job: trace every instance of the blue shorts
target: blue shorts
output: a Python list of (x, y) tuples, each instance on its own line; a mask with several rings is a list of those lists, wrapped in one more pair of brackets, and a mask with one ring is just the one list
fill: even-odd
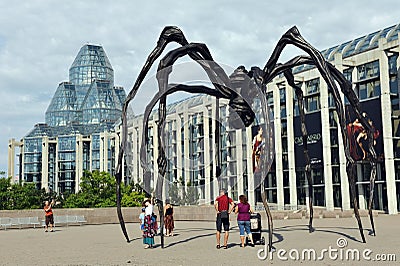
[(140, 224), (142, 225), (140, 227), (143, 232), (144, 229), (144, 224)]
[(245, 230), (247, 234), (247, 235), (251, 235), (250, 225), (250, 221), (238, 221), (239, 230), (240, 232), (240, 236), (245, 236)]

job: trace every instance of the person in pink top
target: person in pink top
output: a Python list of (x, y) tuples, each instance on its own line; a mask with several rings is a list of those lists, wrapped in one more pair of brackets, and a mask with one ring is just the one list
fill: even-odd
[(247, 200), (247, 198), (244, 194), (239, 196), (239, 201), (240, 201), (237, 205), (235, 209), (235, 213), (238, 214), (237, 219), (238, 224), (240, 233), (241, 247), (245, 248), (245, 232), (246, 232), (250, 240), (251, 244), (251, 246), (254, 246), (252, 235), (250, 228), (250, 213), (252, 213), (253, 212), (250, 205)]

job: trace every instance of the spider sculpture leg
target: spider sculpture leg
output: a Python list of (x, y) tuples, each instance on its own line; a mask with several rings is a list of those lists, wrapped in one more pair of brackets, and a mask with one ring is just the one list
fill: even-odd
[[(367, 159), (369, 160), (371, 166), (370, 181), (370, 195), (368, 207), (369, 212), (369, 216), (372, 229), (372, 235), (376, 235), (374, 221), (372, 212), (373, 202), (374, 187), (375, 183), (376, 171), (377, 157), (373, 143), (374, 141), (374, 136), (375, 128), (371, 126), (368, 120), (362, 114), (360, 103), (358, 98), (352, 88), (352, 84), (348, 81), (345, 78), (338, 70), (331, 65), (332, 64), (327, 63), (330, 69), (333, 76), (339, 84), (341, 88), (343, 93), (349, 101), (352, 108), (356, 116), (363, 126), (367, 133), (368, 139)], [(356, 177), (355, 170), (355, 159), (348, 155), (350, 158), (347, 162), (352, 165), (353, 169), (349, 169), (353, 174), (353, 176)], [(366, 242), (363, 236), (361, 221), (359, 215), (355, 215), (359, 224), (360, 229), (360, 233), (362, 237), (364, 243)], [(354, 198), (358, 195), (353, 194), (353, 204), (358, 201)], [(355, 206), (354, 210), (358, 212), (358, 205), (353, 205)], [(354, 178), (354, 192), (355, 194), (355, 178)], [(347, 134), (347, 141), (351, 137)], [(349, 146), (346, 146), (346, 150), (350, 151), (349, 150)]]
[[(334, 75), (330, 70), (329, 64), (325, 60), (320, 52), (313, 47), (307, 42), (303, 38), (296, 27), (293, 27), (282, 36), (263, 70), (258, 72), (265, 73), (260, 77), (258, 77), (258, 81), (265, 84), (269, 82), (274, 78), (273, 71), (277, 66), (277, 61), (286, 44), (291, 44), (307, 52), (327, 84), (335, 99), (336, 110), (338, 114), (340, 127), (346, 148), (345, 151), (347, 162), (347, 172), (350, 185), (354, 187), (355, 192), (355, 178), (354, 171), (351, 170), (355, 163), (353, 158), (351, 158), (349, 151), (349, 137), (346, 130), (344, 111), (343, 105), (340, 98), (339, 92), (334, 81)], [(352, 90), (347, 89), (343, 92), (350, 102), (352, 107), (356, 109), (356, 114), (360, 114), (360, 110), (357, 98)], [(365, 241), (360, 217), (359, 215), (357, 202), (354, 199), (356, 199), (355, 193), (351, 196), (353, 197), (354, 209), (355, 215), (358, 222), (360, 233), (364, 243)], [(365, 123), (365, 119), (361, 119), (363, 125), (369, 123)]]
[[(135, 96), (148, 72), (154, 62), (161, 54), (165, 48), (168, 43), (172, 42), (176, 42), (181, 45), (187, 45), (188, 43), (184, 35), (180, 29), (172, 26), (169, 26), (164, 28), (164, 29), (160, 35), (157, 45), (153, 50), (148, 57), (144, 66), (139, 74), (133, 87), (129, 93), (125, 101), (122, 109), (121, 122), (122, 131), (121, 142), (120, 148), (118, 156), (118, 163), (116, 169), (116, 179), (117, 187), (116, 191), (117, 195), (117, 212), (122, 231), (128, 243), (130, 241), (127, 233), (121, 209), (121, 192), (120, 185), (122, 178), (123, 159), (127, 144), (127, 112), (128, 106), (130, 102)], [(192, 53), (188, 55), (197, 60), (203, 59), (198, 54)], [(149, 177), (148, 172), (145, 172), (143, 177), (147, 178)]]
[(162, 52), (165, 48), (168, 43), (172, 42), (176, 42), (182, 45), (186, 45), (188, 43), (185, 37), (180, 29), (176, 27), (165, 27), (160, 36), (156, 46), (150, 54), (147, 59), (145, 64), (142, 69), (133, 87), (127, 96), (127, 97), (122, 108), (122, 113), (121, 117), (122, 129), (121, 143), (119, 152), (118, 157), (118, 163), (116, 169), (116, 182), (117, 213), (121, 228), (125, 237), (128, 243), (130, 241), (126, 229), (121, 209), (121, 190), (120, 185), (122, 181), (123, 159), (127, 144), (127, 112), (128, 106), (130, 102), (135, 96), (140, 86), (152, 65), (156, 59), (160, 56)]
[(311, 174), (311, 163), (310, 158), (308, 152), (308, 143), (307, 145), (308, 133), (306, 127), (305, 119), (304, 102), (303, 92), (300, 87), (296, 85), (294, 81), (294, 77), (291, 71), (287, 70), (284, 73), (286, 78), (288, 82), (295, 90), (297, 98), (301, 122), (301, 128), (303, 143), (304, 154), (306, 163), (305, 169), (305, 173), (307, 178), (308, 185), (309, 201), (309, 212), (310, 210), (309, 217), (309, 233), (314, 231), (312, 224), (313, 220), (313, 180)]
[(376, 236), (376, 234), (373, 216), (372, 210), (373, 206), (374, 192), (375, 183), (376, 171), (376, 153), (374, 148), (373, 145), (374, 138), (373, 133), (368, 132), (369, 144), (369, 153), (373, 156), (369, 159), (371, 167), (370, 180), (370, 194), (368, 208), (370, 221), (372, 228), (372, 235)]
[[(369, 160), (371, 166), (370, 181), (370, 194), (368, 208), (369, 212), (369, 216), (372, 229), (372, 234), (376, 235), (372, 211), (373, 205), (373, 198), (375, 181), (376, 175), (376, 171), (377, 157), (374, 146), (374, 135), (375, 129), (362, 114), (360, 103), (358, 98), (353, 90), (351, 82), (348, 81), (339, 70), (338, 70), (331, 64), (327, 62), (328, 67), (331, 73), (334, 78), (338, 83), (344, 95), (346, 95), (355, 114), (358, 119), (362, 124), (364, 128), (367, 132), (368, 139), (367, 160)], [(296, 63), (295, 65), (306, 64), (312, 64), (311, 57), (301, 56), (295, 59)], [(350, 157), (349, 149), (345, 149), (346, 155), (349, 159), (349, 163), (355, 163), (352, 161), (356, 159)], [(348, 170), (352, 171), (355, 176), (355, 170)]]
[(264, 178), (263, 181), (261, 183), (261, 188), (265, 188), (262, 190), (261, 196), (263, 201), (263, 205), (266, 212), (268, 223), (268, 251), (271, 251), (273, 246), (272, 245), (273, 227), (273, 221), (271, 212), (268, 204), (265, 187)]
[(370, 181), (370, 195), (368, 207), (369, 212), (369, 216), (372, 229), (372, 235), (376, 235), (375, 227), (374, 222), (372, 211), (373, 205), (373, 198), (376, 173), (377, 155), (374, 146), (374, 138), (375, 128), (371, 126), (367, 120), (361, 113), (361, 108), (359, 100), (354, 91), (350, 82), (346, 80), (344, 76), (335, 68), (330, 64), (328, 62), (328, 65), (331, 70), (333, 75), (340, 85), (342, 89), (342, 91), (349, 101), (358, 119), (362, 124), (364, 128), (367, 132), (368, 140), (368, 148), (367, 152), (369, 161), (371, 166)]
[[(162, 192), (163, 182), (167, 161), (163, 147), (163, 135), (166, 113), (166, 92), (168, 88), (168, 77), (172, 70), (172, 66), (177, 59), (186, 55), (191, 55), (192, 58), (199, 58), (202, 60), (196, 60), (206, 71), (213, 83), (215, 87), (221, 94), (227, 98), (235, 98), (230, 100), (238, 106), (236, 99), (237, 99), (236, 93), (229, 88), (229, 79), (223, 70), (213, 60), (207, 48), (204, 44), (188, 44), (169, 52), (160, 62), (157, 74), (157, 78), (159, 85), (159, 119), (158, 128), (159, 132), (158, 136), (160, 144), (158, 148), (159, 152), (158, 162), (159, 170), (156, 186), (156, 198), (162, 198)], [(161, 227), (163, 226), (163, 213), (160, 211)], [(142, 160), (142, 165), (146, 167), (147, 163)], [(161, 238), (162, 246), (163, 248), (163, 235)], [(141, 156), (141, 158), (146, 158), (146, 156)], [(246, 108), (250, 108), (247, 104)], [(142, 141), (142, 143), (142, 149), (144, 146)]]

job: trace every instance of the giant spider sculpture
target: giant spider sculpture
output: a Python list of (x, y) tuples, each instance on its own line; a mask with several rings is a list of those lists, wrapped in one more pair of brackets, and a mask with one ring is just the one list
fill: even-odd
[[(350, 149), (351, 132), (346, 124), (345, 113), (338, 86), (351, 105), (354, 113), (363, 127), (368, 138), (367, 158), (371, 165), (369, 208), (369, 215), (373, 233), (375, 236), (375, 230), (372, 212), (373, 197), (376, 172), (376, 155), (373, 145), (375, 130), (362, 113), (359, 101), (352, 88), (352, 84), (331, 64), (325, 60), (321, 53), (308, 43), (301, 35), (295, 26), (287, 31), (278, 42), (271, 56), (263, 69), (253, 66), (249, 72), (243, 67), (238, 67), (233, 75), (229, 76), (223, 70), (213, 59), (206, 45), (201, 43), (189, 43), (180, 29), (174, 26), (166, 26), (161, 33), (156, 46), (150, 54), (126, 99), (122, 112), (122, 137), (116, 172), (117, 188), (117, 213), (123, 233), (129, 243), (129, 240), (121, 210), (121, 200), (120, 184), (122, 180), (123, 157), (127, 149), (127, 112), (129, 103), (135, 96), (155, 60), (161, 55), (167, 45), (173, 41), (182, 46), (167, 53), (160, 61), (156, 77), (158, 82), (159, 90), (145, 110), (144, 118), (143, 133), (140, 156), (141, 164), (145, 171), (144, 178), (150, 178), (146, 153), (147, 130), (148, 120), (153, 107), (159, 101), (158, 141), (159, 141), (157, 162), (159, 171), (155, 191), (155, 196), (160, 216), (161, 230), (163, 226), (163, 206), (162, 191), (164, 175), (166, 171), (167, 161), (162, 138), (164, 130), (166, 115), (166, 96), (180, 90), (191, 93), (202, 93), (229, 100), (229, 106), (237, 112), (236, 120), (230, 121), (232, 127), (239, 128), (241, 123), (247, 127), (253, 123), (255, 115), (250, 106), (243, 95), (254, 95), (253, 92), (239, 91), (243, 88), (249, 88), (240, 83), (247, 77), (260, 89), (262, 97), (266, 98), (266, 86), (276, 76), (283, 74), (287, 80), (289, 85), (293, 87), (297, 96), (300, 115), (305, 161), (305, 171), (308, 182), (309, 198), (309, 232), (313, 232), (313, 190), (311, 172), (311, 165), (307, 145), (307, 133), (302, 90), (295, 82), (292, 69), (297, 66), (305, 64), (314, 65), (319, 71), (334, 99), (339, 124), (345, 147), (346, 169), (351, 191), (352, 202), (362, 241), (366, 242), (358, 209), (355, 174), (355, 163), (358, 158), (353, 158)], [(168, 79), (176, 60), (187, 55), (203, 68), (213, 85), (213, 89), (202, 85), (169, 84)], [(278, 63), (279, 57), (287, 44), (293, 45), (305, 51), (308, 55), (297, 56), (284, 63)], [(272, 247), (273, 222), (271, 213), (267, 203), (265, 189), (262, 190), (262, 198), (268, 221), (269, 237), (268, 242), (270, 251)], [(165, 245), (162, 232), (161, 232), (161, 246)], [(264, 188), (264, 180), (260, 186)], [(263, 172), (263, 179), (267, 173)], [(261, 102), (265, 105), (265, 100)]]

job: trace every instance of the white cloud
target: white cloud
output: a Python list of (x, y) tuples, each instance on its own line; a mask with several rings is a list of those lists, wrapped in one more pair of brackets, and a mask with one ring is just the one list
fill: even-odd
[[(24, 136), (36, 123), (44, 121), (44, 113), (60, 81), (68, 80), (68, 70), (81, 46), (88, 42), (103, 46), (114, 68), (116, 85), (122, 85), (129, 91), (148, 55), (154, 47), (164, 25), (176, 25), (182, 28), (189, 41), (206, 43), (215, 59), (219, 62), (232, 66), (244, 65), (248, 68), (253, 65), (264, 66), (276, 43), (284, 32), (294, 25), (298, 26), (303, 36), (318, 49), (323, 49), (395, 24), (399, 23), (400, 9), (395, 8), (393, 1), (384, 1), (367, 2), (359, 0), (355, 1), (259, 1), (255, 2), (235, 1), (161, 1), (66, 1), (33, 0), (29, 1), (0, 1), (0, 78), (0, 104), (3, 110), (0, 116), (0, 122), (3, 126), (0, 137), (0, 170), (6, 170), (7, 151), (4, 147), (11, 137), (18, 139)], [(300, 51), (290, 50), (288, 57)], [(146, 98), (145, 92), (141, 92), (141, 97)], [(177, 47), (172, 45), (167, 48)]]

